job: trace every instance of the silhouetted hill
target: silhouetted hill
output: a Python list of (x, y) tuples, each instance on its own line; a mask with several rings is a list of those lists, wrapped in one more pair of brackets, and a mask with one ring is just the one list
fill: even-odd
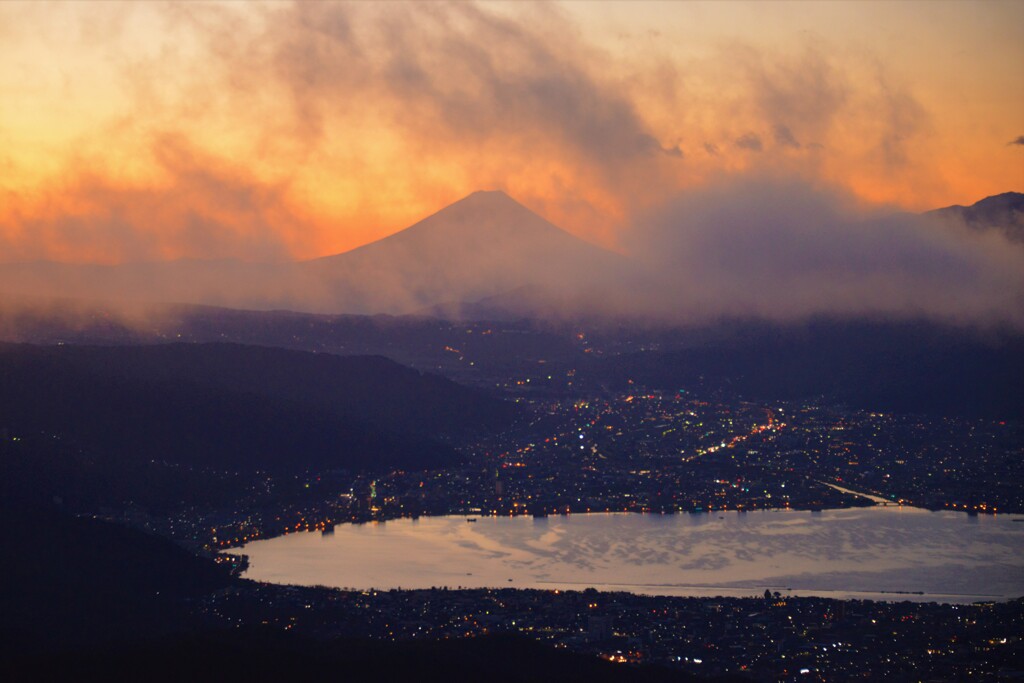
[(243, 261), (186, 259), (165, 262), (107, 265), (42, 262), (0, 264), (0, 290), (9, 295), (74, 296), (135, 302), (204, 304), (266, 310), (275, 309), (337, 313), (410, 313), (449, 301), (472, 301), (527, 286), (542, 286), (560, 296), (581, 291), (626, 267), (621, 257), (565, 232), (501, 192), (476, 192), (399, 232), (348, 252), (303, 262), (247, 263)]
[(622, 666), (588, 655), (570, 652), (520, 636), (498, 635), (464, 639), (405, 642), (358, 641), (345, 640), (323, 643), (277, 633), (247, 629), (228, 633), (202, 633), (186, 637), (167, 638), (157, 642), (128, 642), (86, 653), (69, 652), (43, 657), (13, 657), (0, 664), (0, 675), (4, 672), (3, 664), (29, 668), (31, 673), (16, 680), (60, 680), (70, 675), (79, 680), (130, 681), (209, 681), (272, 682), (287, 680), (316, 681), (400, 681), (462, 683), (529, 683), (550, 681), (564, 683), (642, 683), (743, 680), (732, 678), (695, 678), (684, 673), (655, 666)]
[(515, 363), (522, 359), (551, 359), (571, 354), (576, 345), (570, 341), (574, 335), (549, 324), (526, 321), (497, 324), (464, 324), (426, 316), (350, 315), (329, 315), (279, 311), (257, 311), (183, 305), (152, 306), (136, 317), (107, 302), (74, 299), (10, 298), (0, 301), (0, 339), (38, 344), (121, 345), (164, 343), (175, 339), (184, 342), (228, 342), (344, 355), (382, 355), (418, 369), (469, 378), (480, 373), (481, 366), (501, 365), (509, 373), (515, 373)]
[(825, 399), (855, 407), (883, 411), (1005, 418), (1024, 418), (1024, 337), (1017, 332), (985, 333), (924, 323), (818, 320), (804, 324), (782, 325), (751, 323), (700, 331), (701, 340), (688, 348), (628, 354), (594, 364), (587, 372), (591, 378), (623, 389), (630, 378), (644, 385), (670, 391), (698, 385), (748, 397), (764, 399)]
[(100, 520), (73, 517), (53, 508), (22, 509), (3, 506), (0, 538), (4, 551), (0, 556), (0, 679), (24, 681), (80, 680), (129, 681), (225, 681), (337, 680), (342, 671), (346, 680), (488, 681), (667, 681), (690, 680), (681, 674), (656, 667), (623, 667), (593, 657), (560, 650), (522, 636), (510, 635), (469, 639), (398, 642), (340, 640), (321, 642), (251, 625), (236, 631), (211, 630), (195, 610), (203, 596), (235, 584), (225, 565), (194, 555), (164, 539)]
[(115, 347), (57, 347), (52, 352), (95, 374), (163, 383), (184, 383), (266, 398), (283, 399), (296, 404), (362, 420), (389, 431), (441, 435), (501, 428), (516, 413), (512, 406), (459, 385), (439, 375), (423, 373), (380, 356), (341, 356), (235, 344), (177, 344)]
[(53, 434), (62, 440), (119, 460), (160, 460), (219, 468), (300, 471), (309, 468), (346, 468), (434, 467), (450, 462), (456, 455), (438, 440), (478, 430), (502, 428), (515, 416), (514, 407), (436, 376), (424, 375), (380, 357), (345, 357), (225, 344), (130, 347), (98, 347), (3, 345), (0, 349), (0, 427), (14, 433)]
[(1009, 192), (985, 198), (970, 206), (956, 205), (935, 210), (927, 214), (941, 218), (956, 218), (962, 220), (970, 227), (977, 230), (1001, 230), (1011, 241), (1024, 242), (1024, 194), (1016, 192)]
[(349, 252), (299, 264), (311, 281), (330, 282), (331, 296), (338, 302), (334, 309), (352, 312), (417, 312), (443, 303), (474, 301), (524, 287), (542, 288), (558, 296), (572, 296), (586, 291), (602, 278), (619, 274), (626, 266), (623, 258), (571, 235), (499, 191), (474, 193), (402, 231)]
[(89, 645), (107, 640), (153, 636), (186, 629), (194, 623), (184, 602), (229, 585), (232, 580), (226, 566), (191, 554), (168, 540), (100, 520), (73, 517), (50, 507), (23, 508), (4, 505), (1, 509), (3, 522), (0, 526), (0, 597), (0, 640), (4, 641), (7, 656), (17, 650)]
[[(1010, 416), (1023, 413), (1021, 396), (1024, 335), (1016, 330), (987, 331), (923, 321), (817, 318), (807, 322), (721, 322), (689, 327), (641, 327), (517, 322), (462, 325), (429, 318), (375, 316), (327, 316), (280, 312), (261, 312), (179, 306), (162, 314), (158, 336), (136, 333), (138, 339), (156, 339), (176, 336), (197, 341), (224, 338), (245, 342), (346, 353), (386, 353), (407, 363), (444, 372), (463, 381), (493, 384), (543, 360), (550, 370), (578, 368), (600, 383), (623, 381), (631, 374), (662, 387), (698, 381), (754, 396), (803, 397), (823, 396), (861, 406), (944, 414)], [(72, 330), (61, 317), (39, 317), (35, 324), (19, 327), (39, 339), (117, 340), (134, 332), (97, 313)], [(610, 360), (596, 364), (575, 335), (585, 330), (588, 342)], [(655, 347), (658, 352), (636, 353), (634, 348)]]

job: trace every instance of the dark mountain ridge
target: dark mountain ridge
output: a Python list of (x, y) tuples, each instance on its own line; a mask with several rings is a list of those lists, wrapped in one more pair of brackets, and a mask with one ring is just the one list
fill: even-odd
[(819, 316), (806, 321), (776, 322), (749, 319), (721, 320), (699, 325), (678, 326), (539, 321), (525, 317), (482, 323), (456, 323), (428, 317), (334, 316), (192, 307), (169, 308), (149, 332), (98, 313), (81, 316), (74, 328), (61, 324), (61, 317), (10, 317), (10, 322), (25, 338), (44, 343), (157, 343), (172, 337), (199, 343), (223, 338), (242, 343), (345, 354), (379, 354), (477, 386), (491, 387), (544, 361), (549, 374), (590, 367), (603, 357), (599, 377), (613, 380), (634, 364), (643, 368), (643, 377), (660, 386), (701, 377), (722, 382), (749, 394), (791, 398), (824, 396), (862, 406), (944, 414), (1010, 416), (1024, 413), (1016, 386), (1024, 386), (1024, 334), (1013, 328), (978, 328), (945, 324), (924, 319), (846, 318)]
[[(441, 640), (391, 641), (339, 638), (323, 640), (258, 625), (254, 619), (240, 628), (227, 629), (202, 616), (201, 604), (214, 591), (246, 592), (248, 582), (229, 575), (225, 564), (190, 554), (171, 541), (96, 519), (73, 517), (53, 508), (22, 509), (0, 506), (3, 520), (0, 537), (6, 551), (0, 556), (0, 679), (15, 681), (91, 680), (116, 681), (335, 681), (343, 671), (343, 680), (491, 681), (504, 682), (551, 680), (597, 683), (604, 681), (690, 681), (690, 676), (656, 666), (624, 667), (584, 654), (571, 652), (515, 634)], [(277, 586), (277, 600), (293, 589)], [(260, 606), (253, 603), (253, 614), (260, 614)]]
[(818, 318), (803, 323), (786, 325), (763, 322), (741, 322), (700, 331), (690, 344), (678, 348), (625, 354), (591, 364), (582, 374), (611, 388), (624, 389), (629, 381), (669, 391), (695, 386), (760, 400), (803, 400), (845, 404), (854, 408), (892, 412), (1024, 420), (1024, 335), (1011, 330), (982, 331), (942, 326), (926, 321), (845, 320)]
[(425, 375), (383, 358), (347, 357), (226, 344), (180, 344), (131, 347), (41, 347), (5, 344), (0, 348), (0, 428), (11, 434), (45, 433), (108, 458), (158, 460), (221, 469), (300, 471), (313, 468), (385, 469), (395, 467), (430, 468), (450, 463), (457, 455), (441, 441), (482, 429), (500, 429), (515, 418), (514, 407), (436, 376)]
[[(664, 275), (647, 271), (625, 256), (609, 251), (569, 234), (500, 191), (474, 193), (399, 232), (340, 254), (300, 262), (250, 263), (234, 260), (203, 261), (198, 259), (114, 265), (66, 264), (45, 262), (0, 264), (0, 290), (10, 295), (69, 296), (139, 303), (175, 302), (263, 310), (289, 310), (315, 313), (386, 314), (424, 313), (454, 319), (541, 317), (551, 319), (584, 319), (598, 315), (636, 319), (639, 309), (665, 292)], [(982, 200), (969, 207), (953, 206), (924, 214), (938, 220), (961, 221), (977, 231), (1000, 230), (1013, 241), (1024, 242), (1024, 194), (1009, 192)]]
[(945, 219), (960, 219), (970, 228), (981, 231), (990, 230), (1001, 230), (1011, 241), (1024, 243), (1024, 193), (1014, 192), (1007, 192), (985, 198), (969, 206), (954, 205), (931, 211), (925, 215)]
[(401, 231), (344, 253), (302, 262), (250, 263), (233, 260), (206, 261), (197, 259), (114, 265), (72, 264), (45, 262), (0, 264), (0, 291), (20, 295), (67, 296), (145, 302), (174, 302), (266, 310), (277, 309), (330, 313), (410, 313), (448, 301), (471, 301), (525, 286), (541, 286), (559, 292), (583, 290), (597, 281), (598, 274), (612, 274), (627, 268), (624, 258), (565, 232), (500, 191), (474, 193)]
[(196, 627), (196, 619), (190, 615), (185, 601), (228, 586), (234, 581), (225, 566), (194, 555), (166, 539), (92, 518), (74, 517), (52, 506), (34, 507), (0, 505), (4, 525), (0, 525), (0, 541), (6, 550), (0, 556), (0, 654), (5, 660), (20, 652), (91, 646), (113, 640), (138, 638), (142, 634), (151, 638)]

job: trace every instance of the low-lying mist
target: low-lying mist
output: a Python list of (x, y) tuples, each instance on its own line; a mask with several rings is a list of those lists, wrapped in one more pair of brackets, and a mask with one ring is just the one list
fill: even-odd
[[(17, 339), (19, 322), (28, 316), (65, 317), (70, 326), (92, 324), (105, 315), (130, 328), (151, 327), (177, 303), (264, 310), (279, 309), (319, 313), (414, 314), (456, 318), (606, 319), (647, 324), (701, 324), (725, 318), (753, 318), (787, 322), (812, 316), (922, 318), (954, 324), (1024, 328), (1024, 246), (1007, 238), (1008, 225), (978, 230), (954, 214), (910, 214), (864, 205), (845, 193), (799, 181), (742, 176), (687, 192), (632, 220), (633, 228), (620, 236), (618, 253), (604, 250), (565, 233), (500, 192), (477, 193), (382, 241), (338, 256), (293, 263), (191, 260), (109, 266), (33, 263), (0, 265), (0, 291), (7, 293), (1, 334)], [(62, 304), (41, 303), (58, 296)], [(91, 299), (103, 300), (102, 306), (89, 306)]]
[(785, 320), (813, 315), (923, 317), (957, 323), (1024, 325), (1024, 245), (1011, 243), (1003, 230), (975, 230), (954, 217), (910, 214), (863, 206), (851, 196), (802, 182), (743, 178), (682, 195), (637, 222), (637, 228), (627, 236), (627, 252), (659, 281), (660, 287), (638, 299), (649, 315), (677, 320), (731, 316), (749, 316)]

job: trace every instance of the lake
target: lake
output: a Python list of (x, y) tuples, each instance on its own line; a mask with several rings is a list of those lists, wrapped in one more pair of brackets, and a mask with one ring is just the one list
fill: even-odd
[(881, 506), (816, 512), (779, 510), (666, 515), (615, 513), (544, 517), (481, 517), (470, 523), (463, 515), (337, 525), (333, 534), (300, 533), (248, 543), (240, 550), (250, 558), (246, 578), (277, 583), (358, 588), (502, 587), (581, 590), (588, 587), (653, 595), (702, 596), (760, 596), (766, 588), (786, 595), (963, 603), (1024, 597), (1024, 522), (1014, 522), (1012, 515), (970, 517), (962, 513)]

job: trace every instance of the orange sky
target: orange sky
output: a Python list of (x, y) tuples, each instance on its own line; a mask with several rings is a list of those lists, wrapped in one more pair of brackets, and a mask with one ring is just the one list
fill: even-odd
[(1024, 187), (1024, 127), (1024, 47), (1016, 33), (1024, 21), (1024, 2), (695, 3), (429, 4), (7, 2), (0, 8), (0, 261), (45, 259), (98, 262), (189, 257), (261, 260), (311, 257), (343, 251), (401, 228), (476, 189), (500, 188), (576, 234), (613, 247), (639, 214), (692, 188), (733, 176), (794, 177), (850, 191), (863, 200), (920, 211)]

